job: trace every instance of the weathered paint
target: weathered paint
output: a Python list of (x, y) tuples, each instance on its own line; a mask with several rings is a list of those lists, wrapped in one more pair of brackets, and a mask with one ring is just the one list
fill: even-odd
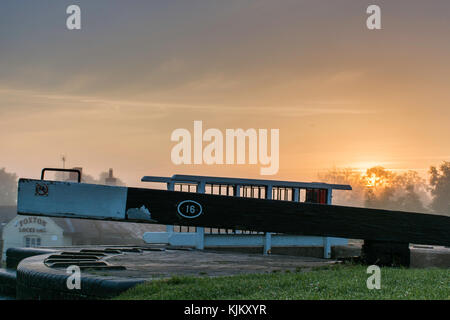
[(18, 189), (18, 214), (31, 215), (40, 215), (60, 217), (87, 218), (93, 219), (116, 220), (124, 220), (126, 216), (127, 187), (116, 187), (90, 184), (54, 181), (24, 179), (20, 179)]
[(152, 220), (151, 213), (144, 205), (139, 208), (131, 208), (127, 209), (126, 214), (127, 219), (130, 220), (142, 221), (146, 221), (154, 223), (157, 223), (157, 221), (153, 219)]

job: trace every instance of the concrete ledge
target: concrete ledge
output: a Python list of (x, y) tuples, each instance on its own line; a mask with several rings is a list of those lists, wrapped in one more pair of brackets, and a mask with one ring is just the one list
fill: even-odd
[(410, 248), (411, 254), (410, 263), (410, 267), (417, 268), (428, 268), (432, 267), (441, 268), (450, 268), (450, 248), (445, 247), (429, 246), (418, 246), (415, 245)]
[[(265, 234), (213, 234), (205, 233), (203, 237), (205, 247), (241, 247), (264, 246), (265, 242)], [(146, 232), (143, 236), (144, 241), (149, 244), (166, 244), (179, 246), (179, 245), (195, 247), (202, 235), (195, 232)], [(281, 234), (271, 234), (271, 243), (272, 247), (323, 247), (324, 243), (324, 237), (304, 236)], [(348, 244), (348, 240), (343, 238), (327, 237), (330, 246), (343, 246)]]
[(17, 270), (17, 284), (16, 299), (23, 299), (44, 300), (53, 299), (63, 300), (68, 299), (101, 299), (110, 298), (118, 295), (122, 292), (144, 281), (143, 279), (123, 279), (111, 277), (103, 277), (95, 274), (95, 276), (82, 272), (81, 277), (81, 288), (69, 290), (67, 286), (67, 280), (69, 276), (64, 269), (49, 268), (43, 262), (50, 254), (28, 257), (19, 263)]
[[(272, 246), (270, 252), (272, 255), (283, 255), (318, 258), (323, 258), (323, 247), (319, 246)], [(347, 245), (349, 246), (331, 246), (331, 259), (349, 258), (352, 257), (360, 256), (361, 252), (361, 246)], [(261, 246), (209, 246), (204, 248), (207, 250), (212, 250), (220, 252), (250, 253), (255, 254), (261, 254), (263, 250)]]
[[(82, 247), (62, 248), (55, 248), (56, 252), (28, 257), (21, 261), (17, 267), (16, 298), (39, 300), (56, 299), (60, 300), (71, 299), (106, 299), (114, 297), (138, 284), (155, 279), (169, 278), (178, 275), (190, 275), (195, 276), (202, 275), (215, 276), (248, 273), (268, 273), (280, 270), (295, 270), (331, 264), (336, 262), (325, 259), (271, 255), (267, 256), (238, 253), (231, 253), (196, 250), (172, 247), (163, 248), (159, 247), (116, 248), (99, 246), (88, 250)], [(86, 257), (87, 252), (93, 255), (103, 254), (99, 261), (104, 261), (111, 267), (121, 266), (121, 269), (113, 268), (104, 269), (92, 267), (81, 269), (81, 284), (80, 289), (69, 289), (66, 284), (70, 274), (66, 273), (66, 265), (80, 263), (80, 257), (91, 261), (93, 257)], [(56, 267), (48, 261), (64, 261), (64, 266)]]

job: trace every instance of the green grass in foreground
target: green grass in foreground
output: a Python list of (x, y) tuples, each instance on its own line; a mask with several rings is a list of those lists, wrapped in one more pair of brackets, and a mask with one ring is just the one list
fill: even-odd
[(357, 265), (333, 265), (335, 266), (314, 269), (306, 272), (281, 272), (266, 274), (253, 274), (219, 277), (175, 277), (168, 279), (150, 281), (129, 290), (116, 298), (121, 300), (178, 299), (194, 300), (201, 299), (225, 300), (232, 299), (277, 299), (409, 299), (450, 299), (450, 271), (446, 269), (416, 269), (394, 268), (381, 268), (381, 290), (368, 290), (366, 282), (370, 274), (366, 274), (367, 266)]

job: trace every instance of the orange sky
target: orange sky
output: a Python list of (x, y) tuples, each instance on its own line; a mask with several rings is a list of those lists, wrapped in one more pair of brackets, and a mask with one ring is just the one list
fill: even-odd
[[(42, 167), (61, 166), (60, 155), (66, 153), (68, 166), (82, 166), (88, 174), (95, 175), (112, 167), (119, 178), (135, 186), (142, 175), (171, 175), (176, 173), (298, 180), (317, 180), (317, 173), (333, 166), (363, 168), (378, 165), (397, 170), (414, 169), (425, 175), (429, 167), (450, 159), (450, 91), (448, 87), (450, 76), (450, 42), (445, 40), (450, 32), (449, 1), (378, 1), (382, 11), (382, 30), (370, 31), (365, 27), (367, 1), (244, 1), (211, 2), (206, 1), (180, 1), (154, 2), (78, 1), (82, 11), (82, 31), (65, 30), (65, 9), (71, 1), (50, 2), (2, 1), (0, 9), (0, 166), (23, 177), (38, 177)], [(280, 169), (276, 176), (259, 176), (259, 166), (175, 165), (170, 162), (170, 152), (175, 143), (170, 141), (170, 133), (177, 128), (193, 129), (193, 120), (202, 120), (205, 128), (280, 129)]]

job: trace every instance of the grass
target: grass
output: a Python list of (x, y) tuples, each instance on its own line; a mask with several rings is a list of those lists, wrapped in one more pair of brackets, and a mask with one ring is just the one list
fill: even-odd
[(219, 277), (173, 277), (169, 279), (154, 280), (138, 286), (125, 292), (115, 299), (124, 300), (176, 300), (180, 299), (185, 300), (227, 300), (231, 299), (256, 300), (272, 299), (276, 300), (295, 299), (355, 299), (359, 300), (378, 299), (450, 299), (450, 273), (448, 269), (425, 269), (381, 268), (381, 290), (368, 290), (366, 282), (371, 274), (367, 274), (367, 266), (345, 264), (313, 269), (306, 272), (280, 272), (261, 274), (253, 274)]

